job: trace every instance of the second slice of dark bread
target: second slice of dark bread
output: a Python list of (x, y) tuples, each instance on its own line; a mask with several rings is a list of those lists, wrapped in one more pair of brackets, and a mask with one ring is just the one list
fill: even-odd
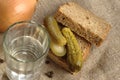
[(110, 25), (104, 20), (98, 17), (91, 12), (83, 8), (79, 5), (73, 2), (68, 2), (70, 3), (67, 3), (61, 6), (60, 7), (57, 11), (54, 16), (58, 22), (64, 25), (65, 26), (69, 27), (72, 31), (76, 33), (80, 36), (84, 38), (91, 43), (92, 43), (98, 46), (104, 41), (110, 29)]

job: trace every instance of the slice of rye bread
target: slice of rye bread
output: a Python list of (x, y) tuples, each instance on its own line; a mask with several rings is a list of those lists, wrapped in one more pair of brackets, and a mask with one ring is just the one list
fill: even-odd
[[(68, 64), (66, 59), (68, 59), (66, 57), (62, 58), (57, 56), (53, 54), (51, 50), (50, 49), (48, 56), (50, 59), (61, 67), (63, 68), (69, 72), (73, 74), (76, 72), (72, 71), (69, 65), (70, 64)], [(79, 37), (79, 36), (75, 34), (75, 36), (78, 42), (82, 52), (83, 52), (83, 61), (85, 61), (90, 52), (91, 44), (87, 41), (81, 37)]]
[(101, 46), (99, 45), (103, 42), (107, 35), (111, 27), (106, 21), (93, 14), (93, 13), (83, 8), (79, 5), (73, 2), (69, 2), (65, 4), (59, 7), (59, 8), (55, 14), (54, 16), (56, 20), (60, 23), (61, 23), (66, 26), (69, 27), (69, 28), (80, 36), (84, 38), (91, 43), (96, 45), (99, 46)]

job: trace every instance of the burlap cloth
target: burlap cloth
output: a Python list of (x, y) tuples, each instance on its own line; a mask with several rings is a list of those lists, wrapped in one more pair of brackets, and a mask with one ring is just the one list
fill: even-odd
[[(91, 11), (95, 14), (101, 17), (110, 23), (112, 27), (110, 32), (103, 44), (99, 47), (97, 47), (93, 46), (91, 50), (90, 54), (84, 64), (80, 72), (74, 76), (62, 69), (51, 61), (50, 62), (49, 64), (43, 64), (43, 66), (41, 68), (41, 79), (39, 80), (120, 80), (120, 32), (120, 0), (39, 0), (35, 14), (33, 17), (33, 21), (34, 19), (37, 23), (41, 23), (42, 24), (43, 19), (46, 15), (50, 15), (54, 13), (58, 7), (60, 5), (64, 3), (64, 2), (73, 1), (77, 2), (79, 4), (85, 8), (89, 9)], [(0, 76), (1, 78), (4, 72), (4, 63), (2, 64), (0, 64)], [(53, 71), (54, 73), (52, 78), (49, 78), (44, 74), (49, 71)], [(2, 34), (1, 33), (0, 38), (1, 45), (0, 54), (3, 59), (2, 40), (2, 35), (4, 34)], [(5, 80), (3, 77), (1, 80)]]

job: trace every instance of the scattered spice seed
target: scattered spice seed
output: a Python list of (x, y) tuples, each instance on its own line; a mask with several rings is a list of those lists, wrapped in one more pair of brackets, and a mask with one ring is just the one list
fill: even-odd
[(48, 64), (51, 62), (47, 60), (46, 59), (45, 63)]
[(4, 61), (4, 60), (0, 58), (0, 63), (3, 63)]
[(54, 73), (52, 72), (54, 71), (47, 71), (49, 72), (45, 73), (46, 76), (50, 78), (52, 78)]

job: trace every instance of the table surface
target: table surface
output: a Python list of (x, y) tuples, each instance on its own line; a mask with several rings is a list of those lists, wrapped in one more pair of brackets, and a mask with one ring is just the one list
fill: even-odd
[[(78, 74), (74, 75), (72, 75), (59, 67), (50, 60), (48, 59), (50, 62), (49, 64), (45, 64), (45, 62), (41, 68), (41, 71), (40, 80), (120, 80), (120, 33), (119, 35), (120, 29), (120, 0), (39, 0), (37, 5), (35, 13), (33, 17), (33, 20), (40, 24), (42, 24), (45, 16), (54, 14), (54, 13), (59, 6), (60, 5), (66, 2), (72, 1), (76, 2), (82, 6), (82, 7), (86, 8), (98, 16), (104, 19), (110, 23), (112, 27), (112, 28), (109, 34), (103, 44), (99, 47), (92, 47), (90, 54), (87, 60), (85, 61), (83, 66), (81, 70)], [(0, 63), (0, 80), (7, 80), (7, 79), (4, 74), (4, 76), (3, 76), (5, 69), (4, 70), (5, 63), (4, 61), (4, 63)], [(3, 36), (5, 34), (1, 33), (0, 36), (0, 58), (3, 59), (4, 59), (2, 46)], [(52, 78), (47, 77), (45, 74), (45, 73), (49, 71), (53, 71), (54, 73)]]

